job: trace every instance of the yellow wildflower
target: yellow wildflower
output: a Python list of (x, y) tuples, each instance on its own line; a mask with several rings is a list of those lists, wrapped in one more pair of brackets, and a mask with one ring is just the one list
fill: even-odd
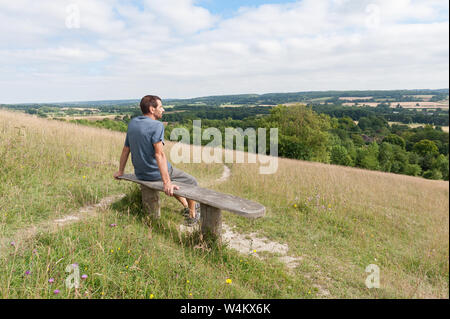
[(152, 294), (150, 294), (150, 299), (153, 299), (154, 297), (154, 295)]
[(229, 284), (233, 283), (232, 282), (232, 280), (230, 279), (226, 279), (226, 283)]

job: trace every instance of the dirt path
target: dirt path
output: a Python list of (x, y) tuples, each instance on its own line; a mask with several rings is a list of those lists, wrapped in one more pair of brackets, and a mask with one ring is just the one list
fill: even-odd
[[(263, 259), (260, 254), (264, 252), (268, 252), (275, 255), (278, 255), (277, 259), (286, 265), (288, 269), (292, 270), (296, 268), (302, 260), (302, 257), (295, 257), (288, 255), (289, 248), (287, 244), (282, 244), (272, 241), (265, 237), (261, 236), (255, 232), (243, 234), (233, 231), (233, 227), (231, 227), (225, 223), (222, 223), (222, 241), (227, 244), (229, 248), (234, 249), (240, 253), (246, 255), (252, 255), (259, 259)], [(14, 245), (17, 250), (28, 240), (33, 237), (39, 232), (55, 232), (62, 227), (72, 223), (78, 222), (87, 218), (97, 216), (100, 211), (105, 209), (114, 202), (119, 200), (126, 196), (124, 193), (103, 198), (99, 203), (82, 207), (77, 211), (60, 218), (39, 223), (28, 228), (21, 229), (14, 234), (13, 239), (5, 238), (0, 238), (0, 257), (4, 251), (6, 251), (7, 246)], [(224, 170), (221, 177), (215, 180), (214, 184), (222, 183), (227, 181), (231, 175), (231, 170), (224, 164)], [(329, 298), (330, 294), (328, 290), (320, 285), (314, 283), (319, 292), (318, 296)], [(180, 232), (191, 232), (197, 229), (180, 225)], [(306, 274), (306, 278), (311, 278)]]
[[(288, 255), (289, 248), (287, 244), (282, 244), (272, 241), (265, 237), (261, 236), (255, 232), (243, 234), (233, 231), (233, 228), (225, 223), (222, 223), (222, 241), (227, 244), (229, 248), (234, 249), (240, 253), (246, 255), (252, 255), (259, 259), (263, 259), (259, 253), (268, 252), (279, 256), (277, 259), (286, 265), (289, 270), (293, 270), (299, 265), (303, 258), (304, 257), (296, 257)], [(314, 283), (313, 287), (317, 288), (319, 297), (326, 298), (330, 298), (331, 296), (330, 292), (320, 284)], [(231, 175), (231, 171), (228, 167), (224, 165), (224, 171), (221, 178), (217, 179), (215, 183), (221, 183), (226, 181)], [(311, 275), (305, 273), (305, 277), (312, 280)]]
[(44, 221), (30, 227), (18, 230), (11, 238), (0, 238), (0, 256), (1, 256), (6, 247), (13, 245), (18, 249), (23, 246), (26, 242), (28, 240), (35, 236), (39, 232), (55, 232), (61, 227), (87, 218), (96, 216), (102, 209), (106, 209), (109, 205), (116, 201), (121, 199), (127, 195), (124, 194), (117, 195), (114, 195), (103, 198), (99, 203), (85, 206), (74, 212), (57, 219)]
[[(227, 244), (229, 248), (233, 249), (244, 255), (252, 255), (257, 258), (263, 260), (262, 254), (267, 252), (275, 255), (279, 261), (285, 264), (289, 270), (293, 271), (297, 267), (298, 267), (303, 258), (288, 255), (289, 248), (288, 245), (272, 241), (265, 237), (261, 236), (256, 232), (243, 234), (233, 231), (234, 228), (222, 222), (222, 241)], [(226, 182), (231, 175), (231, 171), (225, 164), (222, 176), (214, 181), (211, 185)], [(324, 298), (330, 298), (331, 294), (326, 288), (318, 284), (314, 284), (312, 285), (318, 289), (318, 296)], [(180, 225), (180, 232), (192, 232), (199, 229)], [(305, 277), (312, 280), (311, 275), (305, 273)]]

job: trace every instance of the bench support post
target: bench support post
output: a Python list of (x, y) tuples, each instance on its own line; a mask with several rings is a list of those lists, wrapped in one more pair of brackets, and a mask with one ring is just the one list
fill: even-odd
[(142, 197), (142, 201), (145, 211), (149, 213), (149, 215), (154, 218), (159, 219), (160, 217), (160, 199), (159, 192), (155, 190), (149, 189), (149, 188), (142, 185), (141, 186)]
[(201, 230), (202, 234), (209, 233), (216, 237), (219, 242), (221, 242), (222, 224), (222, 218), (221, 209), (200, 203), (201, 215)]

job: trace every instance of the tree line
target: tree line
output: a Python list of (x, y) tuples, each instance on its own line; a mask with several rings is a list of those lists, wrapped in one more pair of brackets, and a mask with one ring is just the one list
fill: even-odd
[[(445, 132), (439, 127), (434, 128), (430, 124), (424, 127), (410, 128), (405, 125), (390, 125), (382, 116), (372, 115), (360, 118), (357, 125), (352, 118), (345, 116), (340, 118), (332, 117), (324, 113), (319, 114), (310, 107), (301, 104), (288, 107), (280, 105), (272, 109), (269, 115), (260, 117), (252, 116), (241, 120), (228, 118), (219, 120), (202, 119), (202, 128), (217, 127), (224, 136), (226, 127), (254, 128), (267, 128), (266, 132), (275, 127), (279, 129), (278, 154), (282, 157), (342, 165), (422, 177), (430, 179), (441, 179), (448, 180), (449, 174), (449, 134)], [(189, 130), (192, 140), (192, 121), (185, 120), (178, 123), (169, 123), (166, 127), (165, 138), (169, 139), (172, 130), (177, 127), (183, 127)], [(202, 140), (202, 145), (209, 144), (209, 140)]]
[[(389, 125), (385, 115), (376, 111), (361, 109), (336, 109), (335, 112), (322, 106), (319, 114), (316, 107), (298, 104), (289, 107), (281, 105), (271, 108), (211, 108), (200, 106), (190, 109), (185, 108), (186, 112), (166, 114), (162, 119), (167, 122), (165, 133), (166, 140), (170, 140), (170, 134), (174, 128), (183, 127), (189, 130), (193, 138), (192, 120), (202, 119), (202, 128), (214, 127), (219, 129), (224, 137), (226, 127), (248, 129), (266, 128), (267, 135), (271, 128), (279, 128), (278, 154), (282, 157), (356, 167), (434, 179), (449, 179), (449, 134), (440, 127), (430, 125), (414, 128), (399, 124)], [(105, 119), (96, 121), (74, 120), (72, 122), (126, 132), (128, 123), (133, 115), (125, 115), (110, 119)], [(209, 144), (209, 140), (202, 140), (203, 145)], [(135, 111), (134, 115), (142, 115)], [(265, 139), (269, 144), (269, 136)], [(247, 143), (244, 150), (248, 151)], [(268, 144), (266, 150), (270, 149)]]

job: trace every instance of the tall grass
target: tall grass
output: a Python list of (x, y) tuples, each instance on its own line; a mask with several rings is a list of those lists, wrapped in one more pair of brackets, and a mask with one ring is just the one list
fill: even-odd
[[(427, 180), (420, 178), (310, 162), (280, 159), (278, 171), (272, 175), (259, 175), (258, 164), (231, 164), (231, 177), (223, 183), (213, 183), (222, 174), (222, 164), (179, 164), (175, 165), (198, 178), (200, 185), (260, 202), (267, 207), (266, 217), (254, 221), (224, 212), (224, 221), (242, 233), (254, 232), (289, 246), (288, 254), (302, 261), (294, 270), (289, 269), (269, 252), (262, 261), (250, 255), (243, 255), (224, 246), (208, 245), (195, 235), (180, 234), (177, 227), (182, 221), (177, 201), (162, 195), (162, 217), (160, 221), (152, 221), (143, 212), (138, 186), (129, 183), (115, 181), (111, 176), (117, 169), (119, 156), (124, 140), (124, 133), (35, 118), (27, 115), (0, 110), (0, 228), (2, 240), (0, 259), (0, 296), (4, 298), (302, 298), (324, 297), (319, 293), (325, 290), (334, 298), (448, 298), (449, 249), (448, 182)], [(82, 206), (98, 202), (104, 197), (125, 192), (125, 198), (94, 216), (58, 229), (38, 229), (31, 237), (21, 238), (23, 229), (69, 214)], [(66, 266), (77, 262), (81, 274), (88, 275), (77, 290), (67, 289), (64, 284)], [(367, 289), (365, 268), (370, 264), (379, 265), (381, 285), (379, 289)], [(173, 143), (166, 144), (168, 154)], [(126, 171), (133, 172), (130, 163)]]
[[(434, 181), (413, 177), (317, 163), (280, 159), (278, 172), (272, 175), (260, 175), (254, 164), (233, 164), (230, 182), (216, 186), (218, 190), (252, 198), (260, 202), (268, 208), (266, 218), (254, 222), (227, 215), (228, 219), (240, 226), (241, 231), (256, 230), (274, 240), (288, 244), (292, 255), (302, 257), (306, 268), (325, 287), (335, 296), (354, 298), (364, 297), (423, 298), (433, 297), (448, 298), (449, 248), (449, 183), (444, 181)], [(366, 276), (365, 269), (370, 263), (380, 266), (381, 289), (367, 289), (364, 284)], [(298, 273), (304, 273), (305, 269), (299, 267)]]

